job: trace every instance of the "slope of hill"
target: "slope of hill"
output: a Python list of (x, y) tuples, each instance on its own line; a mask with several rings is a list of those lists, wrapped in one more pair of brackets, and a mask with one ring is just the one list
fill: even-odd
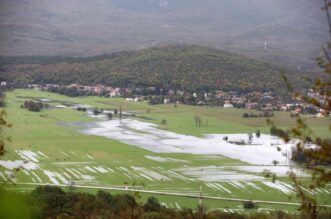
[[(1, 0), (0, 5), (0, 55), (8, 56), (27, 55), (42, 55), (87, 56), (151, 47), (165, 43), (184, 43), (221, 48), (280, 64), (303, 67), (313, 67), (313, 60), (319, 52), (327, 37), (326, 21), (320, 9), (323, 1), (299, 0), (294, 1), (282, 0), (233, 0), (229, 1), (221, 0), (96, 0), (59, 0), (55, 1), (33, 0)], [(263, 50), (265, 41), (270, 45), (267, 51)]]
[[(168, 46), (158, 47), (136, 51), (121, 52), (97, 57), (75, 58), (53, 57), (30, 57), (2, 58), (3, 67), (4, 71), (0, 75), (2, 80), (15, 80), (21, 81), (24, 79), (30, 83), (51, 83), (68, 84), (72, 83), (91, 84), (96, 84), (100, 83), (123, 87), (144, 87), (153, 86), (194, 91), (201, 90), (222, 90), (255, 91), (278, 90), (284, 88), (284, 83), (281, 78), (280, 69), (272, 65), (251, 59), (225, 51), (203, 47), (184, 45), (170, 45)], [(295, 79), (298, 84), (300, 76), (298, 72), (292, 71), (287, 71), (289, 78)]]

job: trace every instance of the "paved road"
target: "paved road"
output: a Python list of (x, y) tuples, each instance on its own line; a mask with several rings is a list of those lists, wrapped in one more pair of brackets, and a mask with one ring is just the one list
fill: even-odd
[[(140, 189), (132, 188), (107, 187), (101, 186), (94, 186), (76, 185), (56, 184), (34, 183), (16, 183), (16, 185), (37, 185), (44, 186), (49, 185), (47, 186), (68, 187), (80, 188), (89, 189), (110, 190), (114, 191), (133, 192), (138, 192), (146, 194), (162, 195), (169, 196), (185, 197), (190, 198), (199, 199), (218, 200), (222, 201), (239, 202), (253, 201), (255, 203), (266, 204), (279, 205), (296, 206), (300, 206), (300, 203), (290, 202), (265, 201), (261, 200), (252, 200), (233, 198), (225, 198), (213, 196), (196, 195), (192, 194), (178, 193), (164, 192), (149, 190)], [(319, 205), (320, 207), (331, 208), (331, 205)]]

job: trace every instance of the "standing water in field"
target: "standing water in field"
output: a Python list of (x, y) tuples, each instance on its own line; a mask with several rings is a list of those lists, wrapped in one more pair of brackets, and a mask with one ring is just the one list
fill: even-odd
[[(262, 135), (258, 138), (254, 136), (249, 142), (248, 138), (248, 134), (208, 134), (201, 138), (193, 136), (189, 136), (159, 129), (157, 125), (139, 121), (132, 119), (123, 119), (121, 120), (114, 120), (89, 123), (90, 127), (86, 126), (80, 131), (85, 134), (101, 136), (119, 141), (126, 144), (136, 146), (153, 152), (162, 153), (178, 153), (201, 154), (216, 154), (243, 161), (251, 164), (266, 165), (271, 165), (276, 160), (282, 165), (288, 165), (291, 155), (291, 148), (294, 143), (286, 144), (279, 138), (269, 135)], [(276, 150), (278, 147), (282, 149), (281, 151)], [(227, 140), (223, 139), (227, 136)]]

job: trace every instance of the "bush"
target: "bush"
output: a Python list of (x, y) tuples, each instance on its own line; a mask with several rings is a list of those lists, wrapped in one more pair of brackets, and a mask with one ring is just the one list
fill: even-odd
[(261, 134), (260, 130), (258, 128), (256, 131), (256, 137), (259, 138), (260, 138)]
[(110, 121), (113, 117), (113, 114), (112, 113), (109, 113), (108, 112), (107, 117)]
[(102, 112), (97, 109), (99, 108), (95, 108), (93, 111), (94, 116), (95, 115), (98, 115)]
[(149, 197), (145, 205), (144, 206), (144, 211), (147, 212), (159, 212), (161, 208), (161, 206), (157, 199), (155, 197), (151, 196), (152, 197)]
[(45, 108), (49, 106), (40, 102), (29, 101), (25, 101), (23, 106), (25, 106), (23, 107), (29, 111), (35, 112), (39, 112), (44, 108)]
[(78, 112), (79, 111), (86, 112), (88, 110), (84, 107), (77, 107)]
[(254, 209), (259, 207), (252, 201), (247, 201), (243, 203), (243, 207), (246, 209)]

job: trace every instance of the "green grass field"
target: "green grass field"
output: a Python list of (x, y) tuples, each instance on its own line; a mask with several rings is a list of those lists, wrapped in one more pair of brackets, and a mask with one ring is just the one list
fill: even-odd
[[(30, 112), (20, 107), (24, 101), (36, 98), (46, 98), (55, 102), (50, 105), (59, 105), (56, 101), (90, 105), (96, 107), (108, 109), (119, 109), (119, 105), (126, 111), (135, 111), (137, 119), (157, 124), (160, 128), (178, 133), (199, 136), (210, 133), (243, 133), (254, 132), (258, 129), (265, 133), (269, 133), (269, 129), (264, 118), (257, 118), (243, 119), (242, 114), (246, 111), (235, 109), (223, 109), (215, 107), (199, 107), (180, 105), (176, 108), (171, 104), (151, 106), (145, 103), (129, 102), (119, 98), (109, 99), (97, 97), (72, 98), (56, 94), (31, 90), (17, 90), (6, 93), (6, 102), (7, 120), (13, 124), (13, 128), (7, 130), (7, 134), (12, 138), (12, 142), (8, 143), (2, 160), (22, 160), (17, 151), (25, 150), (38, 153), (38, 164), (40, 168), (32, 171), (20, 171), (16, 173), (18, 183), (31, 183), (35, 182), (52, 183), (49, 176), (43, 171), (47, 170), (53, 173), (58, 173), (79, 185), (114, 186), (132, 185), (133, 183), (144, 184), (145, 189), (172, 192), (198, 194), (201, 186), (203, 195), (248, 199), (278, 201), (288, 201), (288, 195), (279, 190), (270, 188), (260, 181), (253, 181), (254, 185), (260, 189), (249, 187), (243, 188), (227, 182), (217, 182), (216, 186), (184, 174), (178, 169), (191, 168), (197, 168), (211, 166), (219, 167), (249, 165), (240, 161), (221, 156), (181, 154), (164, 154), (151, 152), (113, 140), (96, 136), (80, 134), (75, 126), (63, 125), (69, 123), (94, 120), (81, 112), (71, 109), (46, 109), (40, 112)], [(170, 207), (195, 207), (199, 201), (193, 199), (162, 196), (157, 196), (160, 201)], [(317, 135), (325, 137), (329, 135), (328, 130), (330, 118), (310, 118), (305, 118)], [(276, 112), (273, 119), (279, 127), (289, 127), (294, 124), (295, 120), (291, 118), (288, 113)], [(234, 202), (204, 201), (209, 209), (223, 208), (242, 209), (242, 204)], [(196, 127), (194, 121), (194, 115), (200, 115), (204, 120), (208, 120), (208, 126)], [(158, 157), (166, 159), (170, 158), (181, 160), (177, 162), (173, 161), (161, 162), (146, 158), (146, 156)], [(18, 185), (9, 189), (24, 191), (30, 191), (34, 186)], [(328, 193), (321, 192), (318, 196), (324, 203), (331, 204)], [(264, 204), (261, 208), (280, 208), (280, 206)], [(295, 207), (282, 207), (282, 209), (295, 210)], [(167, 125), (160, 125), (163, 119), (167, 120)], [(287, 182), (287, 178), (282, 177), (280, 181)], [(148, 196), (143, 195), (142, 201)], [(96, 192), (92, 188), (89, 192)], [(55, 178), (60, 182), (59, 178)]]

